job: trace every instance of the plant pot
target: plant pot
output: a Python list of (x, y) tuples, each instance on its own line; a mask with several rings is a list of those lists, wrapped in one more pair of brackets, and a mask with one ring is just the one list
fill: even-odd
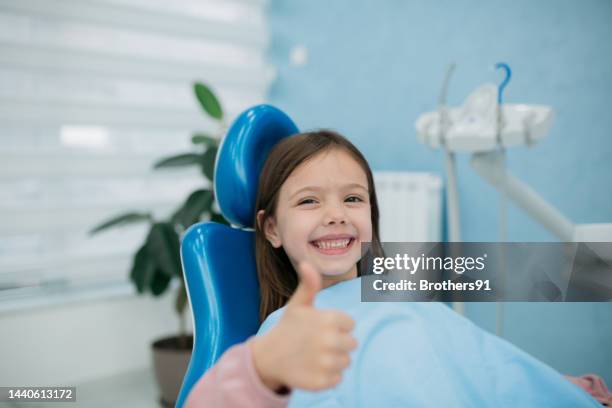
[(190, 335), (183, 338), (175, 336), (159, 339), (152, 344), (153, 354), (153, 363), (156, 379), (160, 393), (160, 404), (164, 407), (174, 407), (190, 360), (193, 344), (193, 336)]

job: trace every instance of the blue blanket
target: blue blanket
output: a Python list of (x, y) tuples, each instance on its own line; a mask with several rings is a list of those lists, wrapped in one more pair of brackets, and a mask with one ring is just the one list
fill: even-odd
[[(342, 382), (334, 389), (318, 392), (294, 391), (289, 407), (538, 407), (602, 407), (596, 401), (553, 369), (503, 340), (488, 333), (440, 303), (360, 303), (360, 279), (354, 279), (334, 285), (320, 292), (315, 301), (316, 307), (341, 310), (349, 314), (356, 322), (354, 334), (360, 346), (351, 354), (352, 363), (344, 373)], [(259, 334), (269, 330), (284, 312), (281, 308), (268, 317), (260, 328)]]

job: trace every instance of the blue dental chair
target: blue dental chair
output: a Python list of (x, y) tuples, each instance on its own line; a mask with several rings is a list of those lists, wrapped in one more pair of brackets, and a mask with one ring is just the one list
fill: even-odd
[(227, 349), (256, 333), (259, 327), (259, 287), (256, 273), (254, 232), (255, 206), (259, 175), (270, 150), (280, 140), (298, 132), (298, 128), (288, 116), (278, 109), (268, 105), (258, 105), (244, 112), (235, 120), (221, 144), (216, 159), (214, 190), (221, 212), (234, 228), (213, 222), (204, 222), (193, 225), (186, 231), (181, 244), (181, 256), (184, 276), (194, 322), (194, 344), (192, 356), (175, 406), (181, 408), (193, 386)]

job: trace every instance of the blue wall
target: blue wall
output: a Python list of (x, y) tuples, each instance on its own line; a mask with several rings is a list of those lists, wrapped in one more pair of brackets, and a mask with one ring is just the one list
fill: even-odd
[[(273, 0), (270, 4), (271, 43), (270, 58), (278, 68), (278, 78), (269, 94), (271, 102), (288, 112), (302, 128), (332, 127), (347, 135), (364, 153), (375, 170), (431, 171), (443, 174), (442, 155), (417, 143), (413, 123), (420, 113), (434, 109), (446, 67), (451, 61), (458, 64), (449, 89), (449, 103), (458, 104), (480, 83), (500, 81), (502, 74), (490, 68), (497, 61), (509, 62), (514, 75), (504, 95), (507, 102), (549, 104), (555, 109), (556, 117), (551, 134), (533, 147), (509, 150), (508, 169), (533, 187), (570, 219), (578, 223), (612, 222), (612, 59), (612, 2), (607, 0), (567, 1), (466, 1), (346, 0), (324, 1)], [(612, 304), (505, 304), (503, 324), (504, 337), (568, 375), (596, 371), (612, 384)], [(461, 209), (464, 241), (497, 241), (497, 193), (474, 174), (464, 156), (459, 158)], [(555, 238), (510, 204), (508, 215), (508, 237), (510, 241), (547, 241)], [(467, 315), (486, 329), (495, 328), (495, 305), (480, 304), (467, 306)], [(291, 66), (289, 56), (292, 47), (300, 45), (307, 47), (309, 60), (305, 66)]]

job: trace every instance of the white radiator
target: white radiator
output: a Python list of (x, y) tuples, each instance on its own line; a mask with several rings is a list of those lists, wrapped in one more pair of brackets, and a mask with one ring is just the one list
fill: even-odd
[(440, 242), (442, 237), (442, 181), (440, 177), (432, 173), (412, 172), (375, 172), (374, 177), (380, 213), (380, 237), (382, 242)]

